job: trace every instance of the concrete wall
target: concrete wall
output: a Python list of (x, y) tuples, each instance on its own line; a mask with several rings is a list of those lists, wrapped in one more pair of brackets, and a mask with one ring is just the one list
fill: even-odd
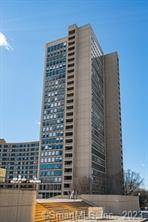
[(90, 129), (91, 123), (91, 82), (90, 67), (91, 69), (90, 62), (90, 27), (86, 27), (82, 29), (79, 29), (78, 42), (79, 47), (78, 48), (77, 54), (78, 58), (77, 77), (77, 112), (76, 116), (77, 124), (77, 136), (76, 161), (75, 165), (76, 169), (76, 177), (79, 178), (86, 176), (90, 177), (91, 173), (91, 133)]
[(105, 90), (105, 124), (106, 146), (106, 156), (107, 178), (107, 193), (110, 194), (123, 194), (123, 170), (122, 149), (122, 145), (121, 124), (121, 120), (120, 99), (120, 94), (119, 75), (119, 71), (118, 56), (116, 52), (104, 56), (104, 68)]
[(114, 195), (81, 195), (81, 198), (88, 201), (93, 203), (94, 204), (98, 207), (103, 207), (105, 212), (107, 212), (115, 214), (122, 214), (125, 212), (123, 212), (124, 210), (129, 211), (139, 210), (139, 197), (137, 196), (132, 196)]
[(33, 222), (34, 220), (34, 212), (35, 206), (36, 192), (34, 191), (26, 191), (18, 190), (0, 189), (0, 221), (5, 222)]

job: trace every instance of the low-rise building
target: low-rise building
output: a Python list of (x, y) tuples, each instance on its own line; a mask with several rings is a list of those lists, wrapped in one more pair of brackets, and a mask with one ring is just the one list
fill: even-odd
[(32, 179), (36, 177), (37, 177), (38, 158), (39, 146), (39, 142), (37, 141), (27, 142), (7, 143), (4, 139), (0, 139), (0, 167), (6, 170), (6, 182), (8, 182), (14, 178), (18, 177), (20, 174), (20, 177), (28, 179)]

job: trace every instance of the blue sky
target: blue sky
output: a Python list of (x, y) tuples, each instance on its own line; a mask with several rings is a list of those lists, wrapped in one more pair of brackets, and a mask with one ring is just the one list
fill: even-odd
[(104, 53), (108, 53), (112, 51), (118, 51), (120, 59), (122, 116), (124, 159), (124, 168), (129, 168), (139, 173), (146, 179), (143, 186), (148, 187), (148, 117), (148, 76), (147, 72), (148, 58), (148, 1), (106, 0), (94, 0), (90, 1), (86, 0), (73, 1), (39, 0), (35, 1), (23, 0), (19, 1), (13, 0), (0, 0), (0, 32), (4, 33), (14, 50), (7, 50), (1, 47), (0, 50), (0, 136), (10, 142), (15, 141), (21, 141), (38, 140), (39, 136), (39, 126), (42, 89), (44, 58), (44, 47), (45, 43), (60, 37), (67, 35), (67, 27), (71, 24), (75, 23), (79, 26), (88, 23), (92, 25), (103, 49)]

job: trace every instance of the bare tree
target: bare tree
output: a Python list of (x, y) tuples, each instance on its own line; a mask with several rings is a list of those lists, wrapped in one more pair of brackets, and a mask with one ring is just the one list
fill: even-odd
[(91, 179), (89, 177), (85, 176), (80, 178), (75, 179), (75, 184), (73, 186), (74, 190), (79, 194), (89, 194), (90, 192), (90, 185)]
[(148, 210), (148, 190), (142, 189), (138, 190), (138, 193), (137, 193), (139, 196), (140, 207), (143, 209), (147, 208)]
[(130, 195), (134, 194), (139, 188), (141, 184), (142, 186), (143, 180), (140, 175), (139, 173), (134, 172), (129, 169), (126, 172), (125, 170), (124, 177), (124, 192), (126, 195)]
[(89, 177), (85, 176), (77, 178), (75, 178), (75, 183), (73, 185), (72, 189), (73, 189), (79, 194), (92, 194), (92, 192), (94, 189), (96, 193), (104, 193), (105, 191), (105, 181), (106, 177), (105, 176), (100, 174), (100, 175)]

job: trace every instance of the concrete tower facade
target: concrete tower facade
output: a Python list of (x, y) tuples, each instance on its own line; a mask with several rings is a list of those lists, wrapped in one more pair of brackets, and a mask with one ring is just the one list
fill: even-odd
[(123, 187), (123, 178), (122, 147), (120, 100), (119, 75), (119, 68), (117, 52), (105, 56), (90, 25), (79, 27), (73, 25), (68, 28), (68, 33), (67, 37), (51, 42), (46, 44), (45, 67), (43, 93), (41, 124), (39, 162), (38, 175), (42, 182), (39, 189), (39, 194), (44, 198), (61, 194), (68, 194), (73, 189), (80, 193), (108, 193), (121, 194)]

